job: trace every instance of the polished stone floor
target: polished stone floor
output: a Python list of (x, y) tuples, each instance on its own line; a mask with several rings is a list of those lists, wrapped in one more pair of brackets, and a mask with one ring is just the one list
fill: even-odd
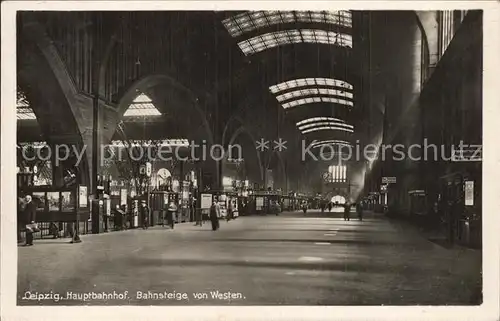
[[(241, 217), (231, 222), (222, 221), (220, 230), (213, 232), (208, 223), (200, 227), (187, 223), (177, 225), (174, 230), (158, 227), (147, 230), (135, 230), (83, 236), (81, 244), (67, 244), (68, 240), (38, 240), (33, 247), (18, 247), (18, 305), (81, 305), (271, 305), (412, 305), (475, 304), (480, 295), (481, 269), (481, 255), (479, 251), (460, 248), (446, 249), (427, 240), (414, 229), (372, 213), (366, 213), (362, 223), (353, 217), (350, 221), (343, 221), (341, 210), (330, 213), (320, 213), (316, 211), (285, 213), (278, 215)], [(55, 302), (56, 293), (60, 295), (60, 300)]]

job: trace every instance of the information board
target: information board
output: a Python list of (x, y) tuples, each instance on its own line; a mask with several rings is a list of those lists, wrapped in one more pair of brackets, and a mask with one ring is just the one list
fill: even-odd
[(466, 181), (465, 184), (465, 205), (468, 206), (473, 206), (474, 204), (474, 182), (472, 181)]
[(203, 209), (210, 209), (210, 208), (212, 204), (212, 194), (201, 194), (201, 203), (200, 208)]

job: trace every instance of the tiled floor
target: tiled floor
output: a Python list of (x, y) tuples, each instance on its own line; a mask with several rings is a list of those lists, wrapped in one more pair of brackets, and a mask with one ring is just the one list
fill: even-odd
[[(41, 304), (137, 305), (206, 304), (263, 305), (272, 304), (315, 305), (413, 305), (472, 304), (480, 297), (481, 267), (481, 255), (479, 251), (463, 249), (446, 249), (428, 241), (414, 230), (392, 222), (381, 216), (369, 213), (365, 214), (365, 220), (361, 222), (354, 218), (346, 222), (338, 209), (335, 213), (302, 212), (284, 213), (279, 216), (258, 216), (242, 217), (230, 222), (221, 221), (221, 229), (212, 232), (208, 223), (201, 228), (189, 223), (177, 225), (174, 231), (157, 227), (147, 230), (135, 230), (83, 236), (83, 244), (68, 244), (67, 240), (44, 240), (36, 242), (34, 247), (19, 247), (18, 303), (22, 305)], [(59, 293), (63, 299), (69, 290), (74, 294), (112, 292), (123, 294), (123, 298), (93, 299), (82, 301), (80, 296), (73, 300), (62, 299), (58, 304), (54, 299), (25, 300), (26, 291), (45, 293)], [(147, 293), (170, 293), (170, 297), (157, 299), (150, 296), (145, 299), (137, 295), (138, 290)], [(216, 298), (214, 291), (234, 293), (233, 299)], [(195, 299), (197, 292), (208, 298)]]

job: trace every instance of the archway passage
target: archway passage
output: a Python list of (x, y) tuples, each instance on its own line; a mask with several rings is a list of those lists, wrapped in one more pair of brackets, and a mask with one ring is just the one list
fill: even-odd
[(345, 197), (340, 195), (336, 195), (331, 198), (331, 202), (334, 204), (337, 204), (342, 205), (346, 203), (346, 201)]

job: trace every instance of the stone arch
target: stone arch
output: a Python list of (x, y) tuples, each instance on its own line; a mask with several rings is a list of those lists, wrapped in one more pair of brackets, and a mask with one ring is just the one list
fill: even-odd
[(179, 83), (176, 79), (164, 74), (152, 74), (144, 77), (136, 81), (122, 91), (123, 93), (120, 98), (117, 107), (118, 118), (117, 123), (119, 122), (126, 110), (135, 98), (137, 95), (138, 91), (142, 92), (146, 91), (150, 88), (163, 85), (169, 86), (182, 92), (188, 97), (192, 106), (200, 118), (203, 124), (203, 126), (206, 132), (209, 144), (214, 144), (214, 138), (213, 133), (209, 125), (205, 114), (199, 104), (198, 99), (190, 89)]
[[(19, 23), (18, 35), (18, 54), (17, 61), (18, 67), (17, 80), (19, 85), (23, 90), (30, 101), (40, 127), (49, 144), (65, 144), (76, 147), (80, 152), (85, 146), (84, 155), (77, 167), (80, 177), (80, 182), (84, 184), (91, 184), (91, 170), (90, 166), (92, 154), (88, 145), (92, 132), (87, 130), (87, 107), (91, 99), (80, 95), (64, 63), (43, 26), (36, 21), (28, 18)], [(54, 115), (65, 121), (54, 122)]]
[[(199, 131), (190, 132), (187, 138), (190, 141), (205, 141), (209, 147), (215, 144), (213, 133), (205, 114), (199, 104), (199, 100), (190, 89), (181, 84), (171, 76), (164, 74), (151, 74), (140, 79), (132, 83), (128, 86), (120, 91), (120, 97), (117, 104), (116, 114), (116, 118), (112, 126), (111, 136), (114, 134), (125, 112), (140, 92), (148, 94), (154, 101), (156, 100), (147, 93), (153, 89), (164, 86), (174, 91), (186, 105), (182, 105), (176, 102), (174, 109), (174, 113), (186, 112), (186, 116), (190, 116), (190, 111), (192, 116), (197, 116), (197, 120), (200, 124)], [(208, 157), (203, 159), (202, 166), (204, 170), (211, 173), (215, 173), (217, 178), (219, 177), (219, 167), (217, 163), (214, 159)], [(188, 117), (185, 119), (192, 119), (192, 117)]]

